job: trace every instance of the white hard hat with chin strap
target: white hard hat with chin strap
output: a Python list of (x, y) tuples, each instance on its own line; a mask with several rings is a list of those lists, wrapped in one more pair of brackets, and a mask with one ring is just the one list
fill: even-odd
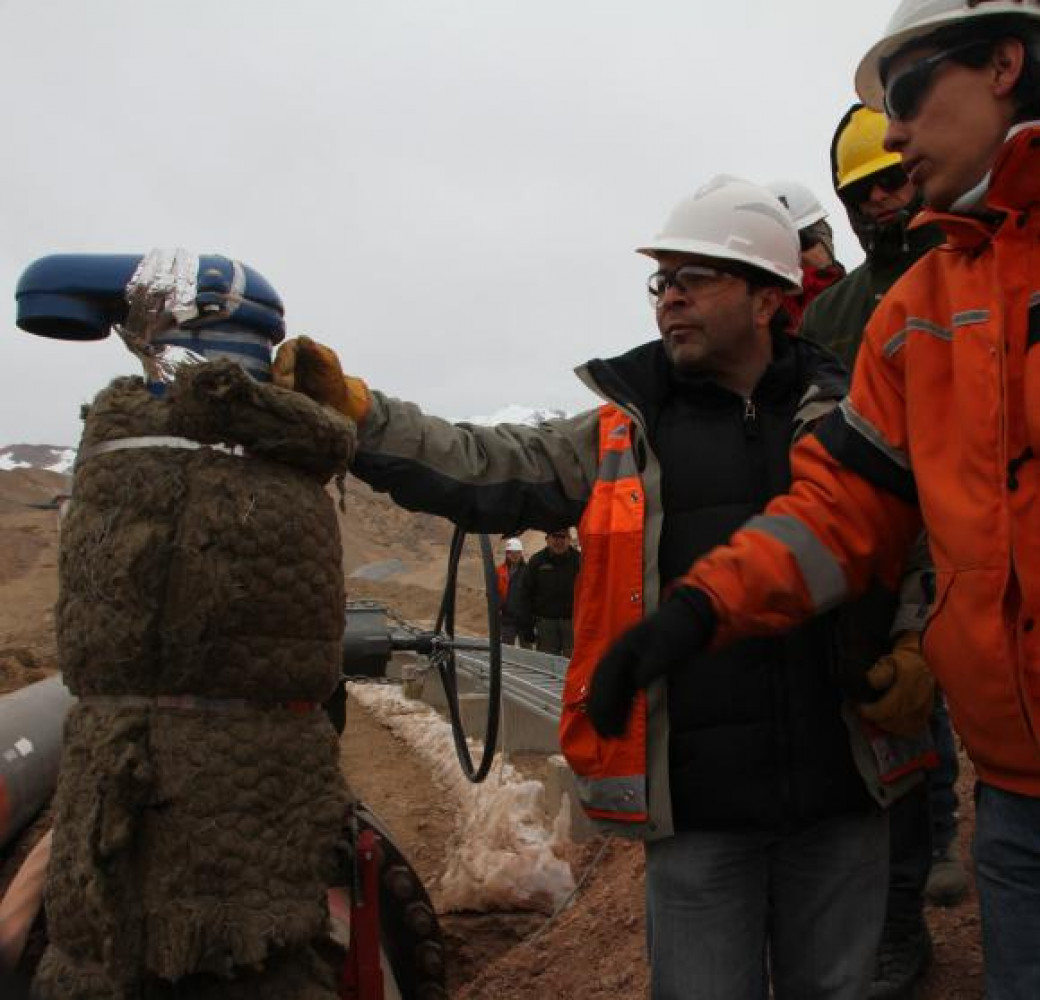
[(881, 64), (914, 40), (925, 38), (940, 29), (978, 18), (1012, 15), (1035, 20), (1040, 26), (1040, 0), (903, 0), (887, 25), (883, 37), (865, 55), (858, 66), (855, 77), (855, 87), (862, 101), (869, 107), (879, 111), (883, 110), (884, 89), (881, 78)]
[(770, 190), (729, 175), (720, 175), (707, 183), (692, 196), (678, 203), (668, 216), (661, 231), (649, 242), (638, 248), (637, 252), (655, 258), (661, 253), (680, 253), (742, 264), (777, 277), (788, 290), (800, 291), (802, 278), (798, 232), (788, 210)]

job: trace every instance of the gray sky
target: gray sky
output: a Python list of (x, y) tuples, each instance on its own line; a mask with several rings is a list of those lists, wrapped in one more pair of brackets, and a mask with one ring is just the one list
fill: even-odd
[(787, 176), (809, 184), (829, 208), (845, 263), (861, 258), (830, 185), (826, 151), (836, 121), (853, 98), (852, 72), (896, 5), (827, 0), (368, 0), (88, 0), (0, 0), (0, 192), (0, 286), (7, 298), (0, 369), (0, 443), (76, 443), (79, 407), (113, 376), (139, 371), (118, 338), (86, 344), (47, 341), (16, 330), (13, 291), (21, 270), (38, 256), (58, 252), (143, 252), (157, 245), (228, 254), (255, 266), (282, 293), (291, 334), (306, 333), (336, 348), (347, 371), (445, 416), (489, 413), (510, 402), (577, 410), (592, 401), (570, 370), (591, 356), (614, 354), (656, 335), (643, 289), (650, 264), (631, 250), (658, 230), (672, 204), (721, 171), (761, 181)]

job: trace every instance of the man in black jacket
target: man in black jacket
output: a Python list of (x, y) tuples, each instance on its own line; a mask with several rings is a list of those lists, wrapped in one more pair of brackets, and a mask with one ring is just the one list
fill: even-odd
[[(800, 333), (834, 350), (851, 370), (867, 324), (880, 298), (917, 260), (942, 241), (942, 233), (934, 226), (910, 228), (911, 219), (921, 206), (921, 200), (902, 167), (900, 154), (887, 151), (882, 142), (887, 123), (883, 115), (856, 103), (844, 115), (835, 132), (830, 153), (833, 183), (866, 254), (865, 262), (817, 298), (805, 312)], [(947, 905), (962, 899), (967, 891), (967, 877), (956, 855), (956, 799), (954, 788), (958, 765), (949, 719), (940, 693), (931, 722), (941, 767), (891, 809), (891, 854), (889, 895), (884, 932), (869, 1000), (901, 1000), (912, 995), (914, 984), (930, 961), (931, 943), (923, 913), (925, 892)]]
[[(789, 448), (798, 431), (836, 406), (846, 391), (845, 374), (831, 353), (789, 334), (781, 306), (786, 292), (800, 288), (799, 243), (792, 219), (772, 193), (744, 181), (721, 176), (675, 207), (658, 236), (640, 249), (655, 262), (648, 288), (660, 337), (614, 358), (589, 361), (577, 374), (607, 405), (535, 427), (451, 425), (345, 377), (331, 351), (304, 340), (283, 347), (276, 368), (278, 384), (304, 391), (357, 420), (359, 448), (353, 472), (407, 507), (444, 515), (472, 530), (514, 532), (530, 526), (553, 532), (577, 523), (583, 558), (575, 602), (575, 643), (562, 698), (561, 743), (575, 772), (582, 806), (607, 829), (646, 840), (648, 930), (653, 1000), (766, 996), (770, 979), (776, 1000), (861, 1000), (870, 982), (884, 911), (888, 845), (887, 815), (877, 806), (889, 793), (844, 693), (870, 699), (876, 671), (891, 673), (891, 657), (867, 671), (887, 646), (891, 615), (871, 632), (875, 649), (855, 664), (835, 655), (835, 626), (823, 619), (782, 638), (754, 639), (697, 658), (695, 667), (656, 683), (619, 739), (599, 740), (591, 724), (590, 683), (603, 651), (634, 623), (653, 613), (692, 560), (719, 543), (790, 483)], [(884, 696), (869, 709), (877, 721), (894, 723)], [(892, 657), (921, 660), (910, 647)]]
[(571, 544), (569, 529), (556, 529), (546, 534), (546, 546), (532, 557), (518, 583), (515, 608), (522, 634), (533, 629), (535, 633), (535, 643), (537, 651), (569, 657), (573, 650), (573, 610), (575, 586), (581, 558)]

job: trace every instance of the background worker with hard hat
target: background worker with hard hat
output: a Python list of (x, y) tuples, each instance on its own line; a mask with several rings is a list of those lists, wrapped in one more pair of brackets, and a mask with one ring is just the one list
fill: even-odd
[(831, 354), (789, 333), (784, 294), (800, 287), (800, 244), (790, 214), (768, 190), (735, 178), (719, 177), (676, 206), (659, 234), (640, 249), (656, 263), (648, 288), (660, 337), (613, 359), (589, 361), (577, 374), (606, 404), (595, 410), (535, 427), (451, 425), (344, 377), (333, 352), (302, 338), (283, 348), (275, 365), (275, 378), (357, 419), (359, 449), (353, 472), (407, 507), (444, 515), (470, 529), (506, 531), (577, 523), (583, 558), (575, 603), (575, 646), (562, 697), (561, 744), (576, 774), (585, 811), (611, 831), (647, 840), (648, 931), (654, 1000), (765, 996), (769, 975), (778, 1000), (862, 998), (869, 984), (884, 911), (888, 837), (886, 816), (874, 801), (889, 794), (865, 739), (853, 753), (853, 733), (842, 714), (842, 683), (866, 700), (876, 695), (866, 675), (886, 649), (838, 663), (831, 623), (814, 624), (781, 639), (749, 640), (722, 653), (692, 658), (687, 672), (641, 701), (641, 717), (621, 741), (599, 738), (585, 711), (592, 672), (611, 641), (656, 608), (694, 557), (722, 541), (789, 481), (788, 455), (794, 434), (837, 404), (846, 392), (845, 374)]
[[(811, 303), (803, 316), (801, 334), (834, 350), (851, 369), (868, 322), (883, 294), (926, 252), (943, 241), (941, 230), (933, 224), (911, 228), (910, 221), (921, 206), (921, 199), (902, 167), (901, 156), (884, 149), (885, 116), (857, 103), (840, 120), (829, 151), (833, 183), (866, 254), (865, 262)], [(884, 931), (869, 1000), (899, 1000), (910, 995), (930, 959), (932, 947), (924, 915), (925, 894), (929, 889), (944, 906), (960, 900), (967, 893), (967, 875), (955, 854), (957, 825), (955, 783), (958, 771), (956, 748), (941, 693), (930, 721), (941, 765), (928, 776), (928, 781), (901, 799), (892, 809), (889, 894)]]
[(526, 635), (534, 635), (535, 647), (538, 651), (569, 658), (573, 650), (573, 617), (575, 586), (580, 566), (580, 554), (571, 544), (570, 528), (561, 528), (546, 533), (546, 546), (533, 555), (518, 583), (515, 601), (516, 614)]
[(884, 115), (857, 103), (844, 115), (835, 132), (830, 154), (832, 176), (836, 192), (846, 209), (851, 225), (867, 256), (845, 279), (821, 295), (822, 301), (811, 303), (803, 317), (800, 333), (834, 350), (851, 370), (854, 363), (867, 321), (890, 286), (926, 252), (942, 242), (942, 232), (935, 225), (910, 228), (910, 222), (922, 206), (921, 199), (902, 166), (900, 154), (887, 151), (882, 143), (887, 125)]
[(805, 310), (821, 293), (844, 277), (846, 270), (835, 256), (833, 231), (827, 219), (828, 214), (813, 192), (806, 186), (796, 181), (783, 180), (771, 182), (767, 186), (789, 210), (799, 235), (802, 273), (801, 291), (790, 295), (785, 307), (792, 321), (792, 329), (797, 329)]
[[(858, 93), (867, 105), (888, 115), (885, 148), (896, 154), (947, 239), (942, 248), (921, 258), (886, 294), (869, 322), (848, 399), (794, 449), (792, 490), (686, 573), (683, 605), (665, 604), (634, 641), (624, 638), (604, 657), (594, 676), (588, 711), (599, 729), (610, 732), (641, 686), (688, 663), (691, 648), (716, 648), (747, 634), (786, 629), (860, 591), (873, 573), (890, 578), (923, 519), (936, 569), (936, 599), (924, 642), (927, 659), (948, 699), (952, 720), (975, 764), (978, 782), (974, 849), (988, 1000), (1036, 1000), (1040, 995), (1040, 570), (1040, 157), (1040, 1), (905, 0), (855, 73)], [(894, 695), (906, 680), (897, 672)]]
[(516, 591), (526, 566), (523, 543), (520, 538), (510, 537), (505, 540), (503, 559), (496, 572), (497, 589), (499, 601), (500, 633), (501, 642), (510, 645), (518, 644), (523, 648), (532, 648), (533, 638), (527, 628), (521, 627), (516, 608)]

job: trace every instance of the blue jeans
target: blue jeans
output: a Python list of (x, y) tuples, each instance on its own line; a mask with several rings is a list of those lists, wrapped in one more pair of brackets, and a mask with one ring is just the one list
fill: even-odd
[(888, 881), (888, 818), (882, 813), (826, 820), (793, 833), (706, 831), (684, 832), (646, 846), (647, 921), (652, 1000), (764, 1000), (769, 966), (776, 1000), (860, 1000), (868, 993), (883, 921)]
[(981, 916), (987, 1000), (1036, 1000), (1040, 995), (1040, 798), (1021, 796), (979, 782), (976, 786), (976, 824), (973, 850)]

